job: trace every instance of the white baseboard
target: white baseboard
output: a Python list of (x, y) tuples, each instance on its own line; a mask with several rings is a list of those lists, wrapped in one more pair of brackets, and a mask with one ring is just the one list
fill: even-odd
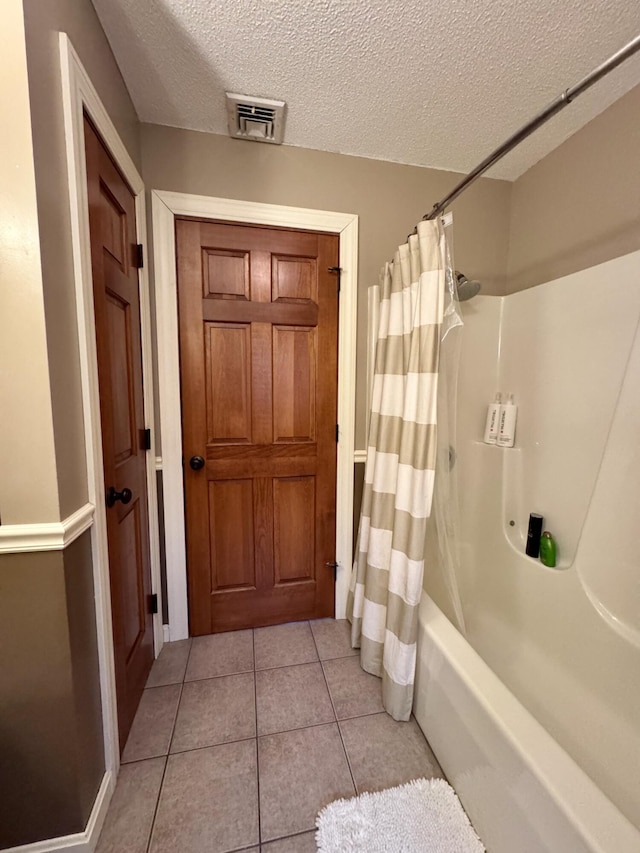
[(63, 851), (71, 851), (71, 853), (94, 853), (112, 796), (115, 785), (114, 777), (112, 771), (106, 771), (101, 784), (86, 828), (83, 832), (4, 849), (1, 853), (59, 853)]
[(163, 627), (163, 638), (165, 643), (171, 642), (170, 641), (170, 625), (168, 624), (164, 624)]

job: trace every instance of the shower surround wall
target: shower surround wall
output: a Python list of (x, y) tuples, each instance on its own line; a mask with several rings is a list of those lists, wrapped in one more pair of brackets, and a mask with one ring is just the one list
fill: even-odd
[[(640, 589), (637, 583), (640, 548), (635, 530), (640, 513), (640, 453), (636, 438), (640, 431), (640, 336), (637, 329), (640, 316), (640, 251), (508, 297), (480, 297), (464, 305), (465, 325), (460, 375), (457, 449), (462, 521), (462, 567), (459, 578), (468, 640), (512, 692), (630, 820), (640, 828), (640, 691)], [(514, 449), (484, 445), (482, 438), (487, 402), (498, 389), (515, 392), (520, 414)], [(545, 526), (558, 536), (559, 568), (549, 569), (524, 554), (527, 519), (530, 511), (545, 515)], [(426, 589), (451, 618), (451, 608), (437, 573), (427, 574)]]

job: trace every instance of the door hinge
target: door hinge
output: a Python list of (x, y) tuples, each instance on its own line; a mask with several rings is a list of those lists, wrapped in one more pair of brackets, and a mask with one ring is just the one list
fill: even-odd
[(341, 284), (341, 276), (342, 268), (338, 266), (330, 267), (329, 266), (328, 271), (337, 274), (337, 290), (340, 294)]
[(153, 615), (158, 613), (158, 594), (151, 594), (149, 597), (149, 612)]
[(138, 244), (135, 246), (134, 261), (135, 266), (139, 269), (143, 268), (144, 264), (144, 255), (143, 244)]
[(142, 433), (142, 449), (146, 451), (151, 450), (151, 430), (148, 428), (141, 431)]
[(339, 441), (339, 426), (340, 425), (336, 424), (335, 431), (335, 438), (337, 444)]
[(334, 577), (334, 581), (337, 580), (337, 570), (339, 566), (339, 563), (335, 561), (330, 561), (325, 563), (326, 566), (333, 569)]

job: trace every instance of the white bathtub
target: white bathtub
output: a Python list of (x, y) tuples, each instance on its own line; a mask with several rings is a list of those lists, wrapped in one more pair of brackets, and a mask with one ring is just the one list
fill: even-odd
[(490, 853), (632, 853), (640, 852), (640, 833), (521, 704), (443, 614), (430, 597), (424, 593), (420, 608), (417, 675), (414, 713), (447, 776), (457, 792), (473, 824)]

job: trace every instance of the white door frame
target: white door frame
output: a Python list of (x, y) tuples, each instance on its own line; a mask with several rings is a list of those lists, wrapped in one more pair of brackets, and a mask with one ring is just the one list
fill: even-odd
[(162, 457), (169, 638), (174, 641), (188, 637), (188, 613), (180, 387), (175, 238), (175, 217), (180, 215), (227, 221), (338, 233), (340, 240), (341, 287), (339, 301), (338, 350), (338, 422), (340, 426), (337, 450), (336, 519), (336, 560), (339, 565), (335, 590), (335, 610), (337, 618), (344, 618), (352, 563), (353, 509), (353, 476), (355, 408), (358, 232), (358, 215), (152, 190), (152, 207), (158, 358), (160, 419), (162, 442)]
[[(83, 112), (88, 114), (135, 195), (136, 229), (138, 243), (146, 243), (146, 215), (144, 183), (66, 34), (59, 34), (72, 234), (74, 271), (89, 501), (96, 506), (92, 533), (92, 548), (97, 637), (100, 674), (106, 773), (106, 802), (110, 797), (120, 763), (119, 751), (109, 571), (101, 425), (93, 293)], [(147, 267), (139, 270), (141, 333), (145, 425), (151, 429), (151, 448), (147, 457), (147, 479), (152, 592), (156, 593), (160, 604), (153, 620), (155, 655), (159, 654), (163, 642), (160, 571), (157, 489), (155, 466), (154, 413), (150, 299)]]

